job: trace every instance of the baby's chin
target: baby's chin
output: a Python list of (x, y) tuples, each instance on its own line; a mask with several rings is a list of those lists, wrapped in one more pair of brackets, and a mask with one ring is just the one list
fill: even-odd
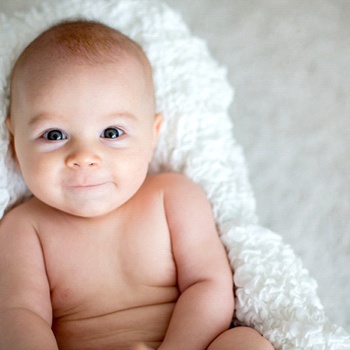
[(89, 202), (83, 202), (79, 205), (74, 205), (64, 206), (55, 208), (69, 215), (82, 218), (92, 218), (90, 219), (106, 216), (114, 212), (124, 204), (122, 203), (113, 203)]
[[(129, 197), (121, 197), (112, 191), (109, 191), (108, 188), (105, 189), (99, 188), (101, 186), (97, 186), (92, 188), (83, 188), (74, 190), (73, 192), (61, 199), (57, 200), (48, 200), (38, 197), (39, 200), (49, 207), (50, 207), (68, 215), (84, 218), (95, 218), (104, 216), (109, 214), (121, 207), (124, 203), (128, 201)], [(102, 186), (105, 187), (109, 186)]]

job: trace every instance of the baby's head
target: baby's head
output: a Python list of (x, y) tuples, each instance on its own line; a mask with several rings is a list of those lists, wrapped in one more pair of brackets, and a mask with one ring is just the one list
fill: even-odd
[(85, 21), (60, 23), (46, 31), (33, 41), (20, 56), (13, 71), (12, 79), (10, 111), (8, 124), (13, 137), (16, 156), (25, 180), (29, 188), (38, 199), (54, 208), (76, 215), (87, 217), (103, 215), (120, 206), (135, 194), (144, 181), (156, 142), (162, 118), (155, 114), (154, 90), (150, 63), (140, 46), (121, 33), (100, 23)]

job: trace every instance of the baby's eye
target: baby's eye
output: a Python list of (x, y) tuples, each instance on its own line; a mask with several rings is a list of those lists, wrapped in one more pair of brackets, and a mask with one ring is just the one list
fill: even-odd
[(58, 130), (54, 129), (56, 130), (50, 130), (46, 132), (42, 135), (43, 138), (50, 141), (58, 141), (67, 139), (67, 135), (62, 132), (63, 131)]
[(114, 127), (111, 127), (106, 129), (102, 132), (101, 137), (104, 138), (111, 139), (115, 139), (123, 135), (124, 133), (123, 131), (119, 129)]

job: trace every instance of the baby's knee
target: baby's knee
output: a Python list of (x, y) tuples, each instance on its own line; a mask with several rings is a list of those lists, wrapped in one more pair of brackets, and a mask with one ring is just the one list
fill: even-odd
[(254, 350), (272, 350), (274, 349), (270, 342), (253, 329), (248, 327), (236, 327), (225, 332), (216, 338), (208, 348), (208, 350), (247, 350), (245, 349)]
[(241, 326), (243, 327), (238, 327), (234, 329), (232, 329), (236, 331), (236, 336), (246, 341), (246, 344), (249, 344), (249, 349), (266, 350), (274, 350), (274, 349), (271, 343), (258, 332), (252, 328), (248, 327), (245, 327)]

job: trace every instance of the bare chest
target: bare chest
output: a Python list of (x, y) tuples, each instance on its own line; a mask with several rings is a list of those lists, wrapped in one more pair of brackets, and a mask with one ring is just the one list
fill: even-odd
[(71, 320), (101, 316), (129, 309), (151, 305), (174, 302), (177, 297), (176, 282), (176, 270), (172, 255), (171, 242), (164, 211), (159, 207), (153, 205), (142, 209), (126, 212), (116, 220), (112, 219), (95, 223), (68, 222), (53, 226), (47, 231), (51, 234), (42, 238), (46, 267), (51, 289), (51, 296), (54, 318)]

